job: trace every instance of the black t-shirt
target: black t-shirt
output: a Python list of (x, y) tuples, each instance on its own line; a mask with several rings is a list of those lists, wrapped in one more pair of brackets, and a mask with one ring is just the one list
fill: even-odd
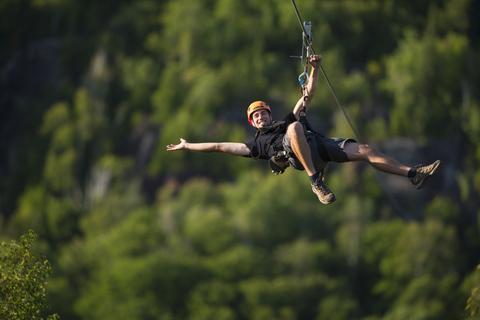
[(283, 119), (283, 123), (277, 127), (275, 126), (275, 122), (272, 124), (274, 128), (269, 130), (268, 129), (264, 132), (260, 131), (255, 138), (245, 143), (245, 145), (250, 149), (250, 153), (247, 157), (258, 159), (263, 159), (267, 160), (271, 157), (275, 155), (280, 151), (283, 150), (283, 138), (286, 132), (288, 125), (292, 123), (298, 121), (292, 111)]

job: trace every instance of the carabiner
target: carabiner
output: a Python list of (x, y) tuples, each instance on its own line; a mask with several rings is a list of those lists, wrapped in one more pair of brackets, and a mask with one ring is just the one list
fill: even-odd
[(309, 81), (309, 77), (307, 73), (308, 72), (303, 72), (298, 78), (299, 81), (302, 86), (303, 86), (307, 85)]

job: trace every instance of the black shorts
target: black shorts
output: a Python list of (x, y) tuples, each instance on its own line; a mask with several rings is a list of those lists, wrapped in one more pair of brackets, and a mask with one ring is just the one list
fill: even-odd
[[(315, 136), (315, 134), (311, 132), (306, 132), (306, 136), (311, 152), (313, 161), (315, 168), (318, 172), (324, 169), (329, 161), (340, 163), (349, 161), (345, 148), (345, 142), (357, 142), (353, 139), (333, 138), (319, 136)], [(284, 150), (287, 152), (288, 162), (294, 168), (298, 170), (304, 170), (304, 167), (294, 154), (293, 152), (288, 134), (285, 134), (283, 141)], [(319, 142), (323, 143), (324, 149), (328, 155), (327, 157), (321, 155), (321, 148), (317, 147)]]

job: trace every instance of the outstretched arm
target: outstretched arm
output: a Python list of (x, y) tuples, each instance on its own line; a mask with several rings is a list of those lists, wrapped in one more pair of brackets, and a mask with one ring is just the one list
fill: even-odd
[[(308, 109), (313, 98), (315, 94), (318, 85), (319, 73), (322, 61), (322, 55), (312, 55), (309, 60), (311, 67), (310, 77), (309, 81), (307, 85), (307, 93), (308, 97), (306, 101), (306, 107), (308, 111)], [(303, 107), (303, 103), (304, 97), (300, 98), (295, 107), (293, 112), (297, 119), (299, 118), (299, 114)]]
[(246, 145), (242, 143), (235, 143), (227, 142), (217, 143), (213, 142), (201, 143), (189, 143), (184, 139), (180, 138), (180, 144), (177, 145), (171, 144), (167, 146), (167, 151), (186, 150), (190, 150), (202, 152), (218, 152), (230, 154), (238, 156), (245, 156), (249, 155), (250, 151)]

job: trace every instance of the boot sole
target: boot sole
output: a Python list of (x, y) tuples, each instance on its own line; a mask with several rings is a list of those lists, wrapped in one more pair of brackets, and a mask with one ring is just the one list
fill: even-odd
[(330, 204), (336, 201), (336, 197), (334, 195), (332, 199), (328, 201), (324, 201), (320, 200), (321, 203), (324, 204)]
[(429, 175), (422, 179), (416, 187), (417, 190), (424, 188), (425, 186), (429, 181), (432, 178), (439, 172), (441, 167), (442, 167), (442, 162), (439, 160), (435, 161), (436, 165), (430, 173)]

